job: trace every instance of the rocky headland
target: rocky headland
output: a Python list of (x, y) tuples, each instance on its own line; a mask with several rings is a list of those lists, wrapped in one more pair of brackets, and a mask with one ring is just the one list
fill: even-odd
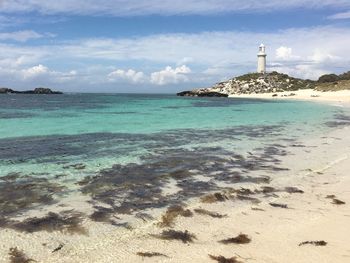
[(58, 91), (52, 91), (51, 89), (47, 88), (43, 88), (39, 87), (41, 88), (36, 88), (33, 90), (22, 91), (18, 91), (8, 88), (0, 88), (0, 94), (63, 94), (62, 92)]
[(335, 91), (339, 90), (350, 89), (350, 71), (341, 75), (329, 74), (321, 76), (317, 81), (295, 78), (285, 74), (274, 71), (274, 72), (262, 74), (263, 73), (251, 73), (236, 77), (223, 82), (220, 82), (211, 87), (207, 88), (193, 89), (195, 90), (181, 92), (177, 94), (178, 96), (217, 97), (226, 97), (231, 95), (250, 94), (257, 94), (281, 92), (302, 90), (305, 89), (312, 89), (320, 91)]

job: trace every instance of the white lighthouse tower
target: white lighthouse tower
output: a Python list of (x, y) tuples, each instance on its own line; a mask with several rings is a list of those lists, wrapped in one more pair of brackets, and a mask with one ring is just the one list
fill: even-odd
[(259, 47), (259, 53), (257, 54), (258, 58), (258, 63), (257, 72), (260, 73), (265, 73), (266, 71), (266, 57), (267, 55), (265, 51), (265, 47), (264, 44), (261, 44)]

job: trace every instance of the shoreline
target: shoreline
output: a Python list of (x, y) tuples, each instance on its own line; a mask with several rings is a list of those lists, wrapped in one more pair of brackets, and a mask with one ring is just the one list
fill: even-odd
[[(316, 91), (312, 89), (306, 89), (302, 90), (293, 91), (277, 92), (271, 93), (249, 94), (229, 95), (229, 98), (241, 98), (262, 99), (285, 100), (301, 100), (319, 102), (336, 102), (346, 106), (350, 107), (350, 90), (334, 91), (330, 91), (324, 92), (320, 91)], [(288, 96), (291, 94), (296, 94), (292, 96)], [(277, 94), (277, 97), (272, 95)]]

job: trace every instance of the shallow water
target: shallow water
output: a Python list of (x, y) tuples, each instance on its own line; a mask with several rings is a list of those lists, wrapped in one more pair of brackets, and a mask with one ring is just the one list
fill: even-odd
[[(0, 95), (0, 216), (5, 220), (44, 206), (50, 207), (64, 198), (79, 194), (89, 197), (89, 205), (96, 211), (93, 217), (105, 222), (113, 214), (128, 214), (142, 211), (148, 208), (166, 207), (170, 204), (177, 204), (202, 195), (209, 191), (219, 190), (222, 183), (229, 185), (239, 182), (268, 183), (269, 178), (252, 176), (251, 171), (265, 171), (278, 172), (287, 168), (280, 166), (278, 157), (287, 154), (285, 147), (297, 143), (301, 137), (319, 135), (336, 126), (348, 124), (349, 114), (342, 108), (309, 102), (218, 98), (184, 98), (171, 95), (91, 94), (68, 94), (64, 95)], [(164, 191), (170, 184), (178, 189), (166, 195)], [(6, 222), (2, 224), (14, 228), (17, 222)], [(197, 176), (205, 176), (208, 180), (199, 180)]]

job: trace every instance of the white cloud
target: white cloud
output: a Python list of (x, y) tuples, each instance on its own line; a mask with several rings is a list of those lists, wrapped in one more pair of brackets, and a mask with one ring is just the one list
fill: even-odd
[(311, 61), (318, 63), (334, 62), (338, 60), (341, 61), (341, 58), (330, 53), (326, 50), (321, 50), (320, 48), (316, 48), (313, 52), (313, 54), (312, 55), (308, 57)]
[(6, 32), (0, 33), (0, 40), (12, 40), (20, 42), (25, 42), (32, 39), (38, 39), (43, 37), (44, 35), (38, 33), (34, 31), (28, 30), (24, 31), (10, 32)]
[(116, 81), (125, 80), (129, 82), (136, 83), (141, 83), (145, 81), (145, 76), (143, 72), (138, 72), (132, 69), (126, 70), (118, 69), (108, 74), (108, 77), (109, 81), (113, 82)]
[(182, 82), (186, 82), (189, 81), (187, 74), (191, 73), (191, 69), (185, 65), (181, 65), (183, 66), (173, 68), (170, 66), (168, 66), (163, 70), (157, 72), (153, 72), (151, 75), (151, 83), (158, 85), (175, 84)]
[(49, 69), (46, 67), (40, 64), (39, 65), (26, 69), (22, 70), (23, 76), (25, 79), (29, 78), (33, 78), (38, 76), (41, 75), (45, 74), (49, 72)]
[(350, 11), (346, 11), (348, 12), (343, 12), (332, 15), (327, 17), (327, 18), (332, 20), (343, 19), (350, 19)]
[[(258, 45), (262, 42), (266, 43), (267, 49), (269, 70), (275, 69), (298, 76), (317, 78), (319, 74), (326, 72), (339, 72), (349, 70), (350, 66), (350, 58), (344, 54), (350, 53), (350, 29), (327, 26), (307, 28), (282, 30), (271, 33), (262, 33), (238, 31), (214, 32), (206, 32), (194, 34), (168, 34), (116, 39), (83, 39), (67, 42), (56, 42), (51, 45), (44, 45), (32, 46), (25, 44), (0, 44), (0, 54), (1, 86), (5, 78), (10, 82), (20, 80), (30, 83), (39, 80), (59, 83), (63, 82), (79, 86), (93, 85), (98, 86), (120, 81), (127, 83), (141, 83), (157, 85), (164, 85), (177, 83), (189, 86), (206, 86), (223, 79), (256, 70), (256, 56)], [(23, 78), (23, 70), (28, 75), (39, 65), (52, 65), (57, 64), (62, 68), (69, 68), (66, 73), (53, 68), (34, 77)], [(131, 70), (117, 71), (127, 62)], [(72, 65), (80, 70), (78, 74), (70, 74)], [(178, 64), (184, 61), (190, 62), (190, 71), (187, 63)], [(168, 64), (174, 66), (165, 68)], [(117, 65), (114, 68), (108, 65)]]
[(268, 12), (272, 10), (280, 10), (292, 8), (305, 8), (344, 7), (342, 8), (350, 7), (349, 0), (291, 0), (287, 1), (273, 0), (266, 1), (248, 0), (243, 1), (239, 0), (149, 0), (145, 1), (135, 0), (73, 0), (62, 0), (58, 1), (38, 0), (2, 0), (0, 6), (0, 12), (39, 12), (43, 14), (80, 14), (84, 15), (109, 14), (117, 16), (149, 15), (154, 14), (168, 15), (189, 14), (211, 14), (244, 11), (258, 12)]
[(322, 75), (331, 73), (331, 71), (324, 69), (320, 68), (316, 65), (310, 64), (299, 64), (297, 65), (289, 65), (282, 66), (284, 65), (270, 67), (271, 72), (272, 71), (276, 71), (285, 73), (291, 76), (292, 76), (304, 79), (317, 79)]
[(293, 55), (292, 48), (283, 46), (282, 46), (276, 49), (276, 59), (287, 60), (292, 60), (300, 58), (298, 57)]

